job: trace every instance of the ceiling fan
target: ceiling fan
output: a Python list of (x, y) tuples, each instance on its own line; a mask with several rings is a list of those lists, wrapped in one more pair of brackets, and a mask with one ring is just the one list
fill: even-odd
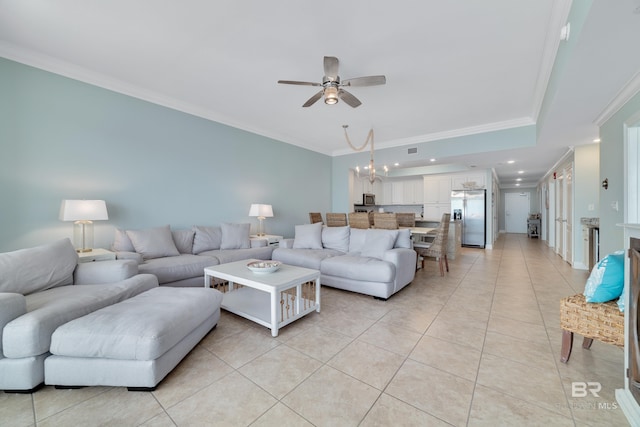
[(343, 89), (343, 87), (358, 86), (367, 86), (382, 85), (386, 83), (385, 75), (359, 77), (341, 81), (338, 75), (339, 62), (338, 58), (330, 56), (324, 56), (324, 76), (321, 83), (299, 81), (283, 80), (277, 81), (280, 84), (303, 85), (324, 87), (303, 104), (303, 107), (309, 107), (324, 96), (324, 103), (331, 105), (336, 104), (340, 98), (347, 104), (354, 108), (358, 107), (361, 103), (355, 96)]

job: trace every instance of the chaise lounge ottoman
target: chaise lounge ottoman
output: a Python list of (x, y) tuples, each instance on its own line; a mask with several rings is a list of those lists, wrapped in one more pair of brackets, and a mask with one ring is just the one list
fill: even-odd
[(205, 288), (182, 288), (160, 287), (152, 289), (127, 300), (104, 308), (60, 326), (52, 335), (50, 355), (45, 361), (45, 384), (65, 387), (88, 386), (126, 386), (131, 391), (153, 391), (157, 385), (198, 343), (217, 323), (220, 317), (221, 293), (215, 289)]

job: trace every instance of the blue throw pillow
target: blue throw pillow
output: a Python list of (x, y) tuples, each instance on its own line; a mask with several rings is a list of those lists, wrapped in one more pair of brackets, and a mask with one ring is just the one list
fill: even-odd
[(623, 291), (624, 285), (624, 251), (617, 251), (603, 258), (593, 269), (586, 283), (584, 293), (587, 302), (598, 303), (606, 302), (620, 297)]

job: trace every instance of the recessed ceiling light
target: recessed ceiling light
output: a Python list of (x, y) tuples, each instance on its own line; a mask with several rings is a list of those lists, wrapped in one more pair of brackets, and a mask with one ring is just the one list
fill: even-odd
[(399, 166), (401, 165), (397, 162), (393, 164), (395, 165), (394, 166), (398, 167)]
[(430, 162), (434, 162), (437, 160), (435, 158), (431, 158), (430, 161)]
[(595, 143), (597, 143), (601, 142), (601, 139), (600, 138), (597, 138), (593, 139), (594, 144)]
[(507, 160), (509, 161), (506, 163), (511, 164), (515, 163), (515, 160)]
[(518, 183), (516, 183), (516, 186), (520, 186), (520, 184)]
[(518, 174), (523, 174), (524, 172), (525, 171), (522, 170), (518, 171)]
[(523, 178), (517, 178), (516, 181), (518, 181), (518, 182), (523, 180), (521, 179)]

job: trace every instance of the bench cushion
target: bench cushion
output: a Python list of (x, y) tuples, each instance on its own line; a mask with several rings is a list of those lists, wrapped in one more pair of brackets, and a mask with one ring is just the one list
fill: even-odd
[(222, 300), (222, 295), (218, 290), (207, 288), (183, 288), (159, 287), (122, 302), (102, 309), (63, 325), (53, 333), (50, 352), (55, 355), (90, 358), (101, 358), (131, 360), (155, 360), (174, 346), (219, 310)]

